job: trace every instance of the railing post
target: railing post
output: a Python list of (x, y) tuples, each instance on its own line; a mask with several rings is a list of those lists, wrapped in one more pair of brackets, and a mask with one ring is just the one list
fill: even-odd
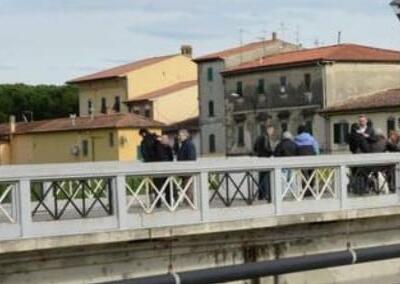
[(349, 167), (348, 169), (345, 165), (341, 165), (339, 171), (339, 176), (340, 184), (339, 182), (340, 190), (339, 188), (340, 196), (340, 205), (341, 209), (347, 209), (348, 207), (348, 190), (347, 188), (349, 184), (349, 179), (348, 175)]
[(31, 196), (30, 179), (20, 179), (17, 192), (18, 200), (18, 218), (21, 230), (21, 236), (23, 237), (28, 236), (31, 231), (32, 227), (31, 204)]
[(208, 176), (208, 172), (201, 172), (198, 176), (198, 188), (197, 186), (199, 196), (201, 217), (202, 222), (207, 221), (209, 218), (209, 193)]
[(128, 219), (126, 189), (126, 177), (123, 175), (118, 175), (115, 180), (114, 185), (115, 183), (115, 188), (114, 193), (116, 197), (115, 199), (116, 201), (116, 211), (117, 215), (118, 227), (120, 229), (126, 229), (128, 226)]
[(398, 197), (398, 201), (400, 202), (400, 163), (397, 163), (395, 169), (395, 191)]
[(275, 168), (273, 172), (273, 186), (271, 189), (272, 201), (275, 207), (275, 214), (277, 215), (281, 213), (282, 199), (282, 184), (281, 180), (282, 176), (282, 169), (280, 168)]

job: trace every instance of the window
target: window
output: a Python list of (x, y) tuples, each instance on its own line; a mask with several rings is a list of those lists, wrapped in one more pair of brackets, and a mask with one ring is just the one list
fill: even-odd
[(111, 132), (109, 134), (109, 145), (110, 147), (114, 147), (114, 134), (115, 133)]
[(244, 136), (244, 127), (245, 126), (241, 125), (237, 127), (238, 131), (237, 144), (239, 147), (243, 147), (245, 145)]
[(150, 109), (145, 109), (144, 114), (145, 117), (150, 118), (151, 116), (151, 114)]
[(113, 110), (118, 113), (120, 112), (120, 96), (116, 96), (115, 98), (114, 107), (113, 105)]
[(209, 135), (209, 152), (211, 153), (215, 153), (216, 151), (215, 135), (214, 134), (210, 134), (212, 135)]
[(243, 94), (243, 85), (242, 81), (238, 81), (236, 84), (236, 93), (240, 95), (241, 97)]
[(312, 135), (313, 133), (313, 125), (312, 120), (307, 120), (305, 123), (306, 131), (310, 134)]
[(89, 151), (88, 146), (89, 148), (88, 144), (88, 140), (83, 140), (82, 143), (82, 152), (83, 156), (86, 156), (84, 157), (88, 156), (88, 149)]
[(264, 94), (265, 92), (265, 83), (264, 79), (260, 79), (258, 80), (257, 89), (257, 93), (260, 94)]
[(212, 67), (208, 67), (207, 72), (207, 80), (209, 81), (213, 81), (213, 69)]
[(338, 123), (335, 123), (334, 126), (334, 144), (347, 144), (348, 142), (349, 124), (346, 122), (342, 122)]
[(309, 92), (311, 91), (311, 74), (308, 73), (304, 75), (304, 79), (305, 89), (308, 93)]
[(387, 124), (387, 132), (388, 138), (390, 133), (390, 132), (395, 130), (396, 128), (396, 122), (395, 118), (391, 117), (389, 119), (388, 117)]
[(280, 92), (282, 93), (286, 93), (287, 81), (287, 77), (285, 76), (281, 76), (280, 79)]
[(88, 114), (91, 115), (93, 110), (93, 107), (92, 102), (89, 98), (88, 102), (87, 107), (88, 105)]
[(101, 113), (105, 114), (107, 113), (107, 109), (106, 98), (103, 97), (101, 100)]
[(208, 106), (209, 117), (214, 117), (215, 113), (214, 115), (214, 103), (213, 101), (209, 101)]

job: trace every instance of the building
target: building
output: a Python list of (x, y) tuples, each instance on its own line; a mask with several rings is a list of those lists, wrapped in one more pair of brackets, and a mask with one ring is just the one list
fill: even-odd
[[(170, 123), (196, 116), (198, 112), (197, 91), (195, 84), (197, 80), (197, 66), (192, 60), (192, 47), (183, 45), (179, 54), (148, 58), (91, 74), (68, 81), (68, 83), (76, 85), (79, 89), (80, 116), (86, 116), (92, 113), (100, 114), (136, 112), (165, 123)], [(177, 104), (172, 102), (179, 100), (184, 103)]]
[(112, 160), (127, 161), (136, 160), (139, 156), (138, 149), (141, 139), (138, 132), (140, 128), (147, 128), (153, 132), (160, 133), (164, 124), (131, 113), (127, 114), (116, 114), (80, 117), (63, 118), (31, 122), (24, 122), (0, 124), (0, 164), (26, 164), (80, 162), (95, 161), (107, 161)]
[(400, 89), (391, 89), (389, 90), (381, 91), (367, 95), (353, 97), (345, 100), (340, 103), (324, 109), (320, 112), (328, 120), (330, 131), (330, 147), (334, 153), (349, 152), (348, 141), (348, 135), (352, 123), (357, 123), (361, 113), (367, 115), (373, 127), (382, 129), (387, 135), (391, 130), (400, 131)]
[[(224, 50), (199, 57), (194, 60), (198, 64), (199, 100), (201, 139), (201, 151), (202, 155), (226, 155), (225, 100), (225, 91), (223, 78), (220, 73), (224, 70), (261, 57), (265, 55), (279, 53), (300, 48), (297, 46), (277, 39), (275, 32), (272, 39), (268, 40), (250, 43), (242, 46)], [(216, 147), (211, 147), (214, 143)]]
[(191, 80), (177, 83), (173, 85), (144, 94), (127, 101), (129, 111), (167, 124), (172, 124), (184, 121), (198, 115), (198, 100), (197, 93), (198, 89), (197, 84), (197, 80)]
[(252, 145), (256, 136), (260, 133), (260, 126), (267, 124), (273, 124), (280, 134), (284, 129), (295, 133), (299, 124), (306, 124), (309, 129), (319, 141), (324, 152), (330, 152), (330, 125), (318, 112), (323, 109), (342, 102), (348, 98), (362, 94), (371, 93), (390, 88), (400, 88), (400, 52), (353, 44), (335, 45), (289, 52), (269, 56), (228, 69), (222, 72), (225, 82), (227, 102), (226, 106), (227, 140), (228, 154), (235, 155), (249, 154), (252, 150)]

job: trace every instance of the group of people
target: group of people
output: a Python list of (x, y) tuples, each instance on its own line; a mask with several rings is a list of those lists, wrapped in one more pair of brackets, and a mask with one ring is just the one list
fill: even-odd
[[(297, 130), (297, 134), (295, 137), (288, 131), (283, 132), (281, 141), (276, 142), (275, 135), (275, 128), (272, 126), (267, 126), (261, 135), (256, 139), (253, 150), (256, 156), (261, 157), (282, 157), (301, 156), (318, 155), (320, 151), (319, 143), (318, 142), (307, 129), (305, 125), (300, 125)], [(270, 178), (270, 172), (259, 172), (259, 182), (258, 199), (271, 201)], [(312, 174), (306, 171), (303, 174), (307, 175)]]
[(351, 152), (355, 154), (362, 153), (371, 153), (394, 152), (400, 152), (400, 147), (399, 143), (400, 141), (398, 133), (394, 130), (390, 131), (387, 138), (384, 133), (381, 129), (373, 129), (368, 123), (368, 118), (364, 115), (360, 115), (359, 122), (351, 125), (349, 137), (349, 147)]
[(169, 137), (166, 135), (159, 135), (150, 132), (146, 129), (140, 129), (139, 134), (142, 138), (140, 149), (141, 154), (143, 162), (153, 162), (174, 161), (175, 156), (177, 161), (187, 161), (196, 160), (196, 149), (190, 137), (189, 132), (185, 129), (179, 130), (178, 134), (173, 144), (170, 141)]
[[(170, 143), (170, 138), (166, 135), (159, 135), (150, 132), (146, 129), (140, 129), (139, 134), (142, 138), (140, 149), (143, 162), (163, 162), (174, 161), (175, 156), (177, 161), (192, 161), (196, 160), (196, 149), (194, 144), (191, 139), (189, 132), (185, 129), (179, 130), (178, 134), (173, 143)], [(164, 190), (166, 202), (171, 206), (173, 205), (174, 201), (178, 199), (179, 193), (176, 187), (171, 190)], [(167, 181), (167, 177), (156, 177), (152, 179), (156, 187), (161, 190)], [(157, 208), (161, 207), (162, 203), (161, 196), (160, 196), (154, 192), (155, 195), (153, 199)], [(191, 177), (183, 176), (179, 178), (183, 187), (186, 187)], [(186, 193), (190, 200), (193, 200), (193, 195), (192, 188), (189, 183)]]

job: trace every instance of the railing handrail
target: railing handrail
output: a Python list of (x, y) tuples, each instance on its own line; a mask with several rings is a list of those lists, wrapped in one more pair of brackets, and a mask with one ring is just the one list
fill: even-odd
[(329, 167), (352, 166), (363, 165), (361, 166), (395, 163), (400, 162), (400, 154), (394, 153), (381, 153), (377, 154), (365, 154), (353, 155), (349, 154), (310, 156), (279, 158), (274, 157), (270, 158), (245, 157), (211, 158), (203, 158), (196, 161), (147, 163), (137, 162), (120, 162), (116, 161), (108, 162), (95, 162), (50, 164), (14, 165), (0, 166), (0, 181), (7, 181), (24, 179), (39, 180), (58, 178), (100, 177), (110, 176), (108, 177), (123, 175), (164, 175), (191, 173), (228, 171), (250, 171), (265, 170), (279, 168)]

